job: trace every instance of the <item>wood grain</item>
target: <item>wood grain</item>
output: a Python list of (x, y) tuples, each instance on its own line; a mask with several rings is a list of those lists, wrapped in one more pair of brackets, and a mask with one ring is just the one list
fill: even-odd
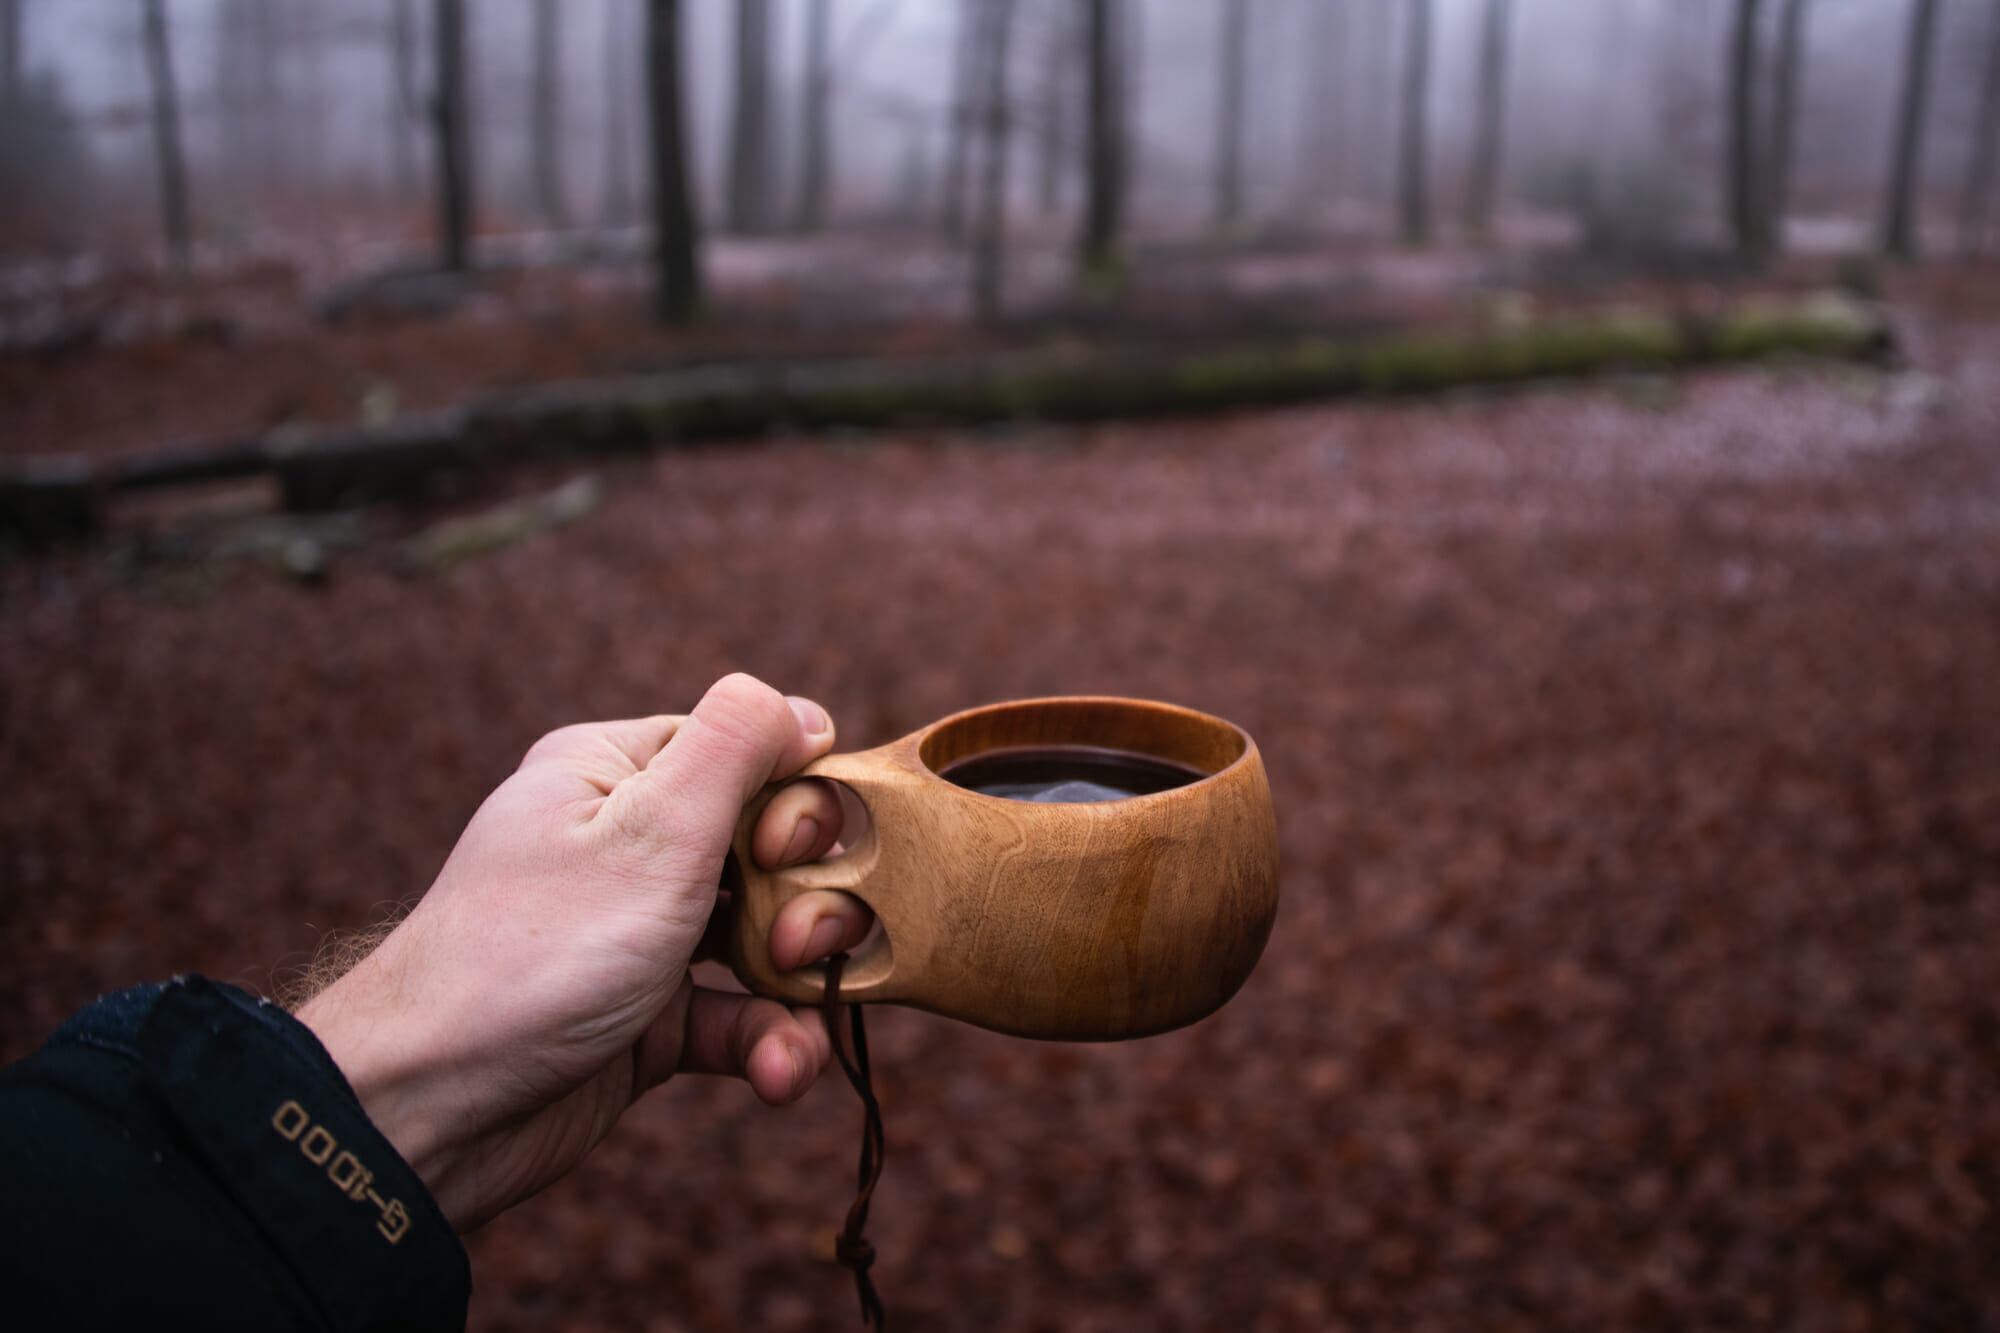
[[(775, 786), (746, 808), (734, 848), (736, 907), (731, 966), (752, 991), (798, 1004), (818, 1000), (825, 975), (818, 965), (783, 974), (771, 969), (763, 942), (782, 903), (809, 889), (840, 888), (872, 907), (882, 926), (850, 962), (841, 990), (858, 1001), (904, 1004), (1012, 1035), (1063, 1040), (1113, 1040), (1156, 1033), (1199, 1020), (1234, 995), (1261, 955), (1277, 907), (1277, 834), (1265, 770), (1253, 740), (1228, 722), (1170, 705), (1124, 699), (1054, 698), (994, 705), (950, 717), (874, 751), (825, 757), (799, 775), (846, 783), (871, 813), (869, 832), (842, 856), (778, 872), (758, 871), (749, 856), (749, 832)], [(1079, 804), (1036, 804), (981, 795), (936, 776), (948, 763), (994, 748), (1078, 743), (1153, 755), (1209, 775), (1184, 787), (1121, 800)]]

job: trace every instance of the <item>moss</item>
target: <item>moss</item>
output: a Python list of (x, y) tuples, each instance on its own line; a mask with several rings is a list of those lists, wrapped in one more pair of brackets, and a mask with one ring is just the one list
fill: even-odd
[(1880, 257), (1864, 252), (1846, 255), (1838, 263), (1835, 280), (1839, 290), (1857, 298), (1870, 301), (1879, 300), (1884, 296)]
[(883, 426), (911, 413), (911, 394), (904, 388), (879, 384), (832, 389), (823, 392), (797, 395), (793, 401), (793, 416), (802, 426), (819, 428)]
[[(464, 417), (448, 414), (354, 431), (273, 434), (262, 462), (278, 475), (291, 508), (320, 508), (364, 497), (419, 492), (433, 473), (517, 457), (560, 455), (683, 440), (750, 436), (780, 423), (819, 428), (871, 428), (906, 420), (1086, 419), (1196, 412), (1341, 395), (1437, 392), (1464, 386), (1619, 372), (1648, 374), (1707, 359), (1766, 359), (1781, 355), (1872, 357), (1888, 348), (1889, 328), (1873, 305), (1833, 292), (1804, 301), (1747, 303), (1714, 320), (1694, 321), (1638, 309), (1486, 332), (1483, 336), (1409, 335), (1357, 343), (1317, 338), (1174, 357), (1137, 351), (1020, 356), (942, 365), (721, 366), (615, 383), (557, 386), (494, 398)], [(22, 502), (0, 514), (21, 529)]]
[(1404, 338), (1374, 344), (1363, 351), (1359, 364), (1360, 386), (1366, 391), (1374, 393), (1397, 393), (1442, 386), (1463, 379), (1467, 359), (1464, 348), (1439, 338)]
[(1764, 302), (1746, 304), (1718, 319), (1710, 332), (1710, 354), (1721, 360), (1757, 360), (1781, 351), (1824, 356), (1865, 355), (1879, 348), (1885, 334), (1880, 319), (1868, 305), (1841, 294), (1827, 293), (1805, 301), (1781, 304)]
[(1124, 295), (1128, 281), (1128, 268), (1122, 256), (1116, 251), (1089, 257), (1080, 268), (1079, 279), (1080, 293), (1085, 300), (1094, 303), (1109, 303)]
[(1611, 369), (1657, 368), (1686, 360), (1687, 345), (1679, 329), (1668, 318), (1643, 312), (1620, 312), (1599, 319), (1558, 323), (1530, 329), (1504, 340), (1508, 347), (1500, 356), (1511, 377), (1583, 375)]
[(467, 560), (501, 550), (545, 530), (572, 522), (595, 510), (601, 499), (601, 485), (595, 478), (583, 476), (542, 495), (496, 507), (486, 512), (442, 521), (410, 540), (404, 556), (414, 566), (445, 571)]

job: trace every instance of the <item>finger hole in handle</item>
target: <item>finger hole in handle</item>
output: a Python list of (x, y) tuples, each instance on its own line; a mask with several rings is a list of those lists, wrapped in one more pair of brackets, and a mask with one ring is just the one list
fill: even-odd
[(816, 963), (780, 972), (769, 959), (772, 926), (787, 903), (814, 890), (849, 894), (875, 917), (869, 932), (850, 952), (849, 972), (843, 976), (842, 991), (862, 1000), (887, 978), (894, 958), (881, 917), (865, 888), (880, 854), (874, 819), (864, 798), (845, 781), (808, 771), (794, 781), (819, 781), (832, 788), (841, 808), (841, 834), (834, 850), (817, 861), (771, 870), (759, 869), (749, 853), (755, 825), (775, 793), (790, 783), (776, 785), (744, 812), (729, 878), (736, 917), (729, 963), (740, 981), (755, 993), (795, 1003), (816, 1001), (824, 990), (824, 965)]
[[(881, 917), (877, 915), (869, 932), (857, 946), (850, 950), (841, 975), (840, 996), (842, 1002), (866, 1003), (891, 978), (894, 962), (893, 946)], [(827, 966), (822, 962), (806, 965), (786, 975), (807, 980), (816, 994), (824, 994)]]

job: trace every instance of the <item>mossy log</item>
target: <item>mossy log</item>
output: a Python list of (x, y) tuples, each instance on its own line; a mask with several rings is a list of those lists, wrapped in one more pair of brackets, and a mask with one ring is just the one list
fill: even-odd
[(90, 535), (97, 529), (102, 511), (101, 487), (86, 458), (56, 456), (16, 459), (0, 465), (0, 540), (20, 543), (35, 551), (52, 544)]
[(237, 442), (209, 451), (178, 451), (164, 466), (141, 459), (93, 469), (75, 459), (0, 470), (0, 528), (40, 538), (88, 532), (107, 492), (260, 471), (276, 474), (287, 509), (309, 511), (422, 492), (436, 476), (526, 460), (574, 458), (759, 434), (777, 428), (878, 428), (901, 423), (1088, 419), (1184, 414), (1352, 395), (1413, 393), (1623, 370), (1656, 370), (1785, 354), (1878, 360), (1893, 350), (1889, 323), (1879, 307), (1848, 296), (1827, 293), (1799, 300), (1746, 302), (1711, 316), (1693, 317), (1632, 309), (1475, 335), (1411, 333), (1355, 342), (1316, 338), (1195, 353), (1119, 350), (1032, 352), (953, 360), (715, 366), (623, 379), (551, 385), (486, 395), (460, 410), (355, 428), (285, 428), (252, 447)]
[(1713, 317), (1680, 317), (1633, 309), (1482, 335), (1410, 334), (1349, 343), (1317, 338), (1191, 354), (1121, 351), (1022, 353), (967, 360), (722, 367), (626, 380), (545, 386), (487, 399), (468, 412), (467, 427), (489, 453), (540, 457), (749, 435), (777, 428), (876, 428), (902, 423), (1023, 419), (1073, 420), (1194, 413), (1342, 396), (1413, 393), (1623, 370), (1652, 370), (1786, 354), (1879, 359), (1893, 350), (1889, 324), (1877, 306), (1829, 293), (1796, 301), (1745, 303)]

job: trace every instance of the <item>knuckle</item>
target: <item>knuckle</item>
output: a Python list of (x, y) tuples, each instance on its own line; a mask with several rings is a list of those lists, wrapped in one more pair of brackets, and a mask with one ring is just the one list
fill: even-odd
[(730, 711), (760, 722), (768, 723), (782, 719), (788, 722), (792, 716), (783, 696), (773, 687), (759, 679), (744, 673), (731, 673), (711, 687), (710, 696)]
[(524, 768), (534, 764), (565, 755), (572, 751), (582, 734), (589, 730), (588, 724), (573, 724), (550, 731), (539, 738), (527, 749), (520, 766)]
[(743, 1006), (738, 1012), (730, 1038), (730, 1056), (733, 1069), (740, 1072), (748, 1071), (753, 1053), (769, 1027), (769, 1016), (764, 1007), (769, 1001), (754, 1001)]
[(696, 709), (695, 716), (722, 739), (739, 746), (761, 748), (789, 735), (796, 723), (782, 695), (768, 685), (750, 676), (739, 673), (726, 677), (712, 686)]

